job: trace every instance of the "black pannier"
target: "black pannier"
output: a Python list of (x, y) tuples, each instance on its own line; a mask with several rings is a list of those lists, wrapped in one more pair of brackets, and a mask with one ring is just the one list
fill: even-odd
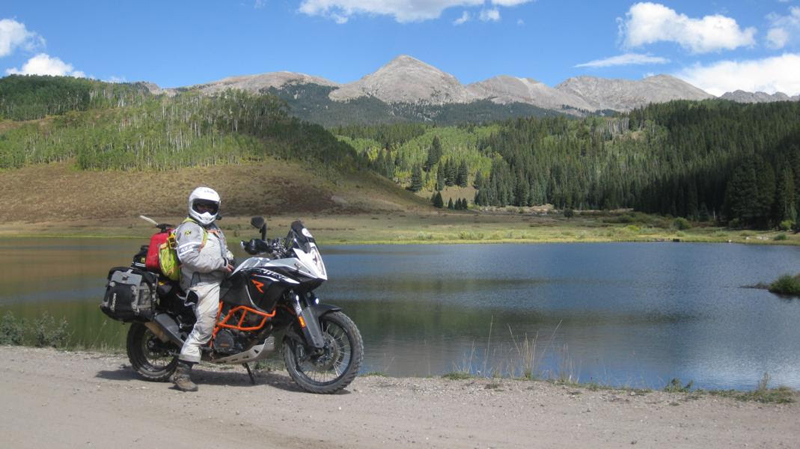
[(109, 271), (106, 293), (100, 306), (101, 310), (112, 319), (125, 322), (138, 321), (147, 321), (152, 319), (154, 315), (156, 299), (156, 291), (158, 279), (156, 274), (135, 268), (117, 267)]

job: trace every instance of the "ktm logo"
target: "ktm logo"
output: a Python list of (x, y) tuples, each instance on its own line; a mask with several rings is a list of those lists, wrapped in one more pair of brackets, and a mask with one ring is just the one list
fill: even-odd
[(264, 283), (256, 281), (257, 280), (251, 280), (251, 281), (256, 287), (260, 293), (264, 293), (263, 289), (262, 288), (264, 285)]

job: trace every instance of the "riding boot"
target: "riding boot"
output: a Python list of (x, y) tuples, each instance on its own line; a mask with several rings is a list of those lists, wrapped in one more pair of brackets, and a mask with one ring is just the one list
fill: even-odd
[(182, 361), (184, 360), (179, 360), (173, 377), (173, 381), (175, 385), (179, 390), (184, 391), (193, 392), (198, 391), (198, 386), (192, 382), (191, 377), (190, 378), (193, 363)]

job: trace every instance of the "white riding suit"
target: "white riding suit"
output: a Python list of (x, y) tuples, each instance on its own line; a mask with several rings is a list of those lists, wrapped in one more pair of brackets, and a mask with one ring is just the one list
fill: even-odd
[(181, 350), (179, 359), (188, 362), (199, 362), (201, 358), (200, 347), (209, 341), (216, 323), (219, 307), (220, 285), (226, 276), (228, 262), (233, 260), (233, 256), (227, 248), (224, 235), (217, 225), (213, 223), (205, 227), (205, 245), (203, 227), (192, 219), (188, 219), (175, 230), (178, 258), (181, 263), (181, 288), (196, 301), (195, 310), (196, 322)]

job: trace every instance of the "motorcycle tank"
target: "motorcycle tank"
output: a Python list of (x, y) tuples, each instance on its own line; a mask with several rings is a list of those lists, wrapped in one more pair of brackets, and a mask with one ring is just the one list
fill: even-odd
[(223, 292), (222, 301), (227, 303), (243, 305), (256, 308), (264, 312), (269, 313), (273, 310), (277, 301), (289, 287), (278, 277), (282, 277), (276, 273), (260, 268), (241, 271), (228, 279), (223, 286), (227, 291)]

